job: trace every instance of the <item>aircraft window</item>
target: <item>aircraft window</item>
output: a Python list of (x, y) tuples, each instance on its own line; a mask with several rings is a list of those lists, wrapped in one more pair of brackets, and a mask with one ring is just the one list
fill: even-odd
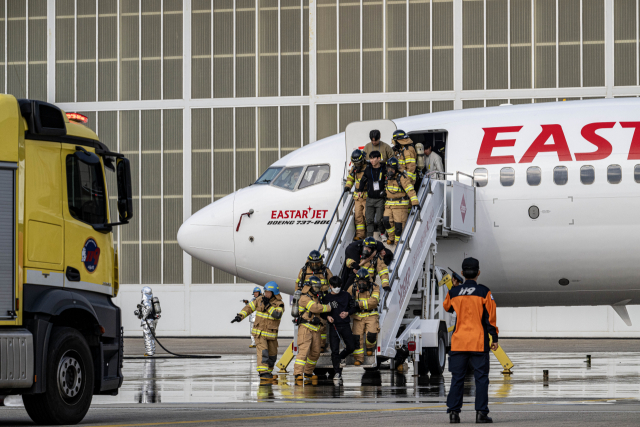
[(531, 186), (538, 186), (541, 182), (541, 171), (540, 167), (529, 167), (527, 170), (527, 183)]
[(501, 169), (500, 176), (500, 181), (503, 186), (511, 186), (514, 184), (515, 178), (515, 173), (514, 169), (509, 167), (506, 167)]
[(555, 184), (560, 185), (565, 185), (568, 181), (568, 168), (564, 166), (559, 166), (554, 168), (553, 175), (553, 179)]
[(488, 170), (484, 168), (478, 168), (474, 170), (474, 181), (477, 187), (483, 187), (487, 185), (488, 181)]
[(634, 170), (634, 178), (637, 183), (640, 183), (640, 165), (635, 165)]
[(583, 184), (588, 185), (592, 185), (595, 180), (595, 168), (592, 166), (583, 166), (580, 170), (580, 179)]
[(304, 168), (302, 165), (298, 167), (287, 168), (281, 173), (277, 177), (273, 183), (273, 185), (284, 189), (290, 190), (294, 190), (297, 183)]
[(258, 184), (269, 184), (278, 174), (283, 168), (281, 167), (275, 167), (273, 168), (268, 168), (258, 179), (255, 183)]
[(315, 166), (308, 166), (303, 176), (303, 179), (298, 188), (301, 189), (317, 184), (327, 181), (330, 173), (330, 169), (328, 165), (319, 165)]
[(607, 179), (609, 183), (613, 184), (617, 184), (621, 182), (622, 173), (621, 166), (619, 165), (610, 165), (607, 169)]

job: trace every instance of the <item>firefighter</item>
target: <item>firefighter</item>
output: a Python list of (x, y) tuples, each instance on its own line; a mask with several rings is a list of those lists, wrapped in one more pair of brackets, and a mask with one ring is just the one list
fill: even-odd
[(158, 298), (154, 298), (152, 290), (149, 286), (144, 286), (141, 291), (142, 296), (141, 303), (137, 305), (137, 309), (134, 313), (141, 321), (141, 326), (143, 330), (143, 334), (145, 346), (145, 357), (155, 356), (155, 332), (158, 320), (161, 316), (160, 304)]
[[(449, 360), (449, 370), (452, 374), (450, 391), (447, 400), (447, 405), (451, 423), (460, 423), (459, 414), (463, 403), (464, 381), (468, 366), (472, 366), (474, 372), (476, 391), (475, 405), (476, 415), (476, 423), (492, 423), (492, 419), (488, 415), (489, 358), (489, 349), (498, 350), (498, 329), (496, 325), (496, 305), (490, 290), (486, 286), (476, 283), (480, 273), (478, 260), (474, 258), (465, 258), (462, 264), (462, 273), (465, 279), (463, 284), (453, 287), (448, 293), (443, 303), (443, 308), (449, 312), (457, 314), (455, 331), (451, 339), (451, 348)], [(489, 344), (489, 336), (493, 344)]]
[(367, 191), (360, 191), (360, 182), (364, 174), (365, 168), (365, 155), (361, 150), (357, 149), (352, 152), (351, 161), (354, 164), (349, 173), (346, 184), (344, 188), (344, 192), (349, 192), (353, 186), (355, 187), (354, 200), (354, 212), (356, 231), (354, 240), (361, 240), (365, 238), (366, 232), (366, 222), (365, 215), (367, 195)]
[(409, 211), (409, 203), (415, 211), (420, 210), (418, 198), (411, 181), (406, 175), (407, 172), (400, 171), (399, 161), (395, 158), (391, 158), (388, 163), (387, 168), (387, 182), (386, 186), (387, 200), (385, 203), (385, 211), (383, 217), (383, 222), (386, 228), (387, 234), (387, 244), (392, 245), (398, 243), (407, 220)]
[(357, 367), (363, 363), (365, 348), (368, 356), (374, 355), (377, 342), (377, 335), (380, 331), (379, 326), (379, 317), (377, 308), (379, 303), (380, 295), (380, 290), (378, 286), (370, 280), (369, 271), (365, 268), (361, 268), (356, 275), (355, 283), (348, 288), (347, 292), (352, 296), (356, 306), (356, 313), (352, 316), (353, 320), (353, 325), (352, 329), (357, 348), (353, 353), (355, 361), (354, 363)]
[(361, 268), (365, 268), (368, 270), (371, 280), (375, 282), (376, 273), (380, 278), (382, 287), (388, 290), (389, 286), (388, 266), (391, 262), (393, 258), (393, 252), (385, 248), (384, 244), (377, 241), (372, 237), (366, 237), (363, 241), (350, 244), (345, 250), (346, 266), (345, 270), (348, 276), (352, 270), (355, 274)]
[[(322, 292), (329, 292), (329, 280), (333, 275), (329, 268), (324, 265), (323, 256), (318, 250), (312, 250), (309, 255), (307, 262), (300, 271), (297, 278), (296, 283), (298, 287), (302, 287), (310, 276), (315, 276), (320, 279), (322, 286)], [(327, 338), (326, 325), (326, 321), (324, 321), (322, 327), (321, 326), (322, 352), (326, 347)]]
[(320, 279), (312, 275), (302, 288), (302, 294), (298, 302), (299, 317), (298, 318), (298, 333), (297, 338), (298, 352), (294, 367), (294, 375), (297, 382), (305, 378), (314, 379), (313, 372), (321, 353), (322, 342), (321, 341), (321, 334), (322, 320), (319, 314), (330, 312), (331, 307), (320, 302), (323, 292), (323, 286)]
[(394, 149), (395, 157), (398, 161), (399, 165), (399, 170), (406, 173), (412, 184), (415, 184), (417, 177), (417, 163), (416, 165), (417, 154), (412, 141), (406, 133), (402, 130), (396, 130), (393, 134)]
[(256, 313), (256, 319), (252, 333), (255, 338), (257, 350), (257, 370), (261, 379), (268, 379), (273, 378), (272, 371), (276, 362), (278, 346), (277, 337), (280, 323), (284, 310), (284, 303), (280, 294), (278, 286), (276, 282), (270, 281), (265, 285), (264, 292), (264, 296), (251, 302), (240, 311), (230, 323), (239, 322), (250, 315), (254, 312)]
[[(253, 312), (249, 317), (249, 323), (250, 331), (251, 343), (250, 348), (255, 348), (256, 346), (255, 339), (252, 332), (256, 316), (256, 312)], [(261, 290), (258, 286), (253, 289), (253, 297), (254, 297), (252, 301), (254, 301), (262, 295)], [(244, 300), (245, 305), (250, 303), (248, 300)]]

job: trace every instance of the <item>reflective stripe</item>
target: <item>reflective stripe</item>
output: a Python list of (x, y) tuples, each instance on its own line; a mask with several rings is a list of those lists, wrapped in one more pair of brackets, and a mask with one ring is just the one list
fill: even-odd
[(306, 363), (307, 364), (316, 365), (317, 363), (317, 361), (313, 361), (307, 358)]
[(256, 309), (254, 301), (250, 301), (252, 302), (249, 302), (249, 305), (253, 311), (254, 310)]
[(267, 366), (259, 366), (255, 369), (259, 372), (264, 371), (268, 371), (268, 370)]
[(306, 310), (310, 310), (310, 309), (315, 303), (314, 301), (310, 301), (306, 306), (305, 308)]
[(326, 334), (321, 334), (321, 338), (322, 340), (326, 340), (327, 336)]
[(262, 336), (270, 338), (277, 338), (277, 333), (273, 333), (259, 330), (254, 328), (251, 332), (259, 336)]
[(366, 338), (366, 343), (372, 345), (376, 344), (377, 340), (372, 342), (371, 342), (367, 339)]
[(418, 202), (418, 200), (417, 196), (413, 196), (409, 199), (412, 201), (414, 201)]
[(280, 320), (273, 317), (272, 317), (268, 314), (261, 312), (257, 311), (256, 314), (259, 317), (264, 318), (270, 320)]
[(416, 178), (416, 174), (412, 173), (408, 171), (406, 171), (407, 175), (411, 178), (415, 180)]
[(389, 273), (388, 269), (384, 269), (380, 271), (377, 273), (380, 275), (388, 274)]
[(380, 314), (376, 311), (372, 311), (374, 312), (366, 313), (356, 313), (356, 316), (363, 318), (372, 316)]
[(387, 185), (387, 190), (398, 192), (402, 190), (402, 188), (400, 187), (393, 186)]
[[(387, 285), (389, 282), (389, 280), (387, 279), (382, 279), (381, 281), (384, 286), (385, 282)], [(378, 298), (377, 298), (378, 300), (380, 299)]]
[(395, 229), (396, 228), (391, 227), (393, 228), (387, 229), (386, 230), (389, 235), (390, 234), (394, 233)]
[(295, 364), (301, 365), (305, 365), (307, 363), (303, 360), (296, 359)]
[(416, 159), (414, 158), (406, 158), (404, 161), (407, 163), (415, 163), (416, 161)]
[(366, 310), (368, 309), (368, 303), (366, 299), (359, 299), (359, 301), (363, 302), (363, 306), (362, 308)]
[(365, 224), (357, 224), (356, 227), (357, 231), (359, 229), (365, 229)]
[(302, 325), (313, 331), (317, 332), (320, 328), (320, 326), (312, 325), (307, 323), (303, 323)]
[(405, 165), (406, 161), (405, 159), (398, 159), (399, 164), (404, 165)]
[[(380, 297), (378, 293), (374, 293), (373, 295), (372, 293), (372, 297), (378, 300), (379, 303)], [(388, 280), (384, 279), (386, 280), (382, 280), (383, 284), (385, 281), (388, 283)]]
[(392, 199), (391, 200), (387, 200), (385, 204), (387, 206), (408, 206), (409, 204), (409, 200), (405, 200), (395, 201)]
[(414, 187), (411, 185), (410, 185), (406, 187), (405, 190), (407, 192), (414, 190)]
[(359, 349), (355, 350), (352, 354), (356, 355), (358, 354), (362, 354), (364, 353), (364, 349)]
[(248, 313), (243, 310), (238, 314), (242, 314), (243, 316), (243, 318), (249, 315), (248, 314)]

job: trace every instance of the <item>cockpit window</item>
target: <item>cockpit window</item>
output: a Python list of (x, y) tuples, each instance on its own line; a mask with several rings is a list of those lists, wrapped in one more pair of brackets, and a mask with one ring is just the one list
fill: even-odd
[(320, 165), (316, 166), (308, 166), (304, 174), (303, 179), (298, 188), (301, 189), (317, 184), (327, 181), (329, 177), (330, 173), (330, 167), (327, 165)]
[(273, 183), (273, 185), (284, 189), (290, 190), (294, 190), (302, 172), (304, 168), (303, 166), (296, 167), (286, 168), (283, 172), (279, 174)]
[(256, 184), (269, 184), (278, 174), (283, 168), (281, 167), (274, 167), (272, 168), (268, 168), (258, 179), (255, 183)]

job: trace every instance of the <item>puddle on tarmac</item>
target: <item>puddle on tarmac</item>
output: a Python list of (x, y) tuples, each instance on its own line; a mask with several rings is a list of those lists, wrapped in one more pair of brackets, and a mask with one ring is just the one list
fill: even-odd
[[(292, 374), (280, 375), (278, 382), (261, 386), (256, 370), (256, 357), (246, 355), (228, 355), (215, 360), (179, 359), (125, 360), (124, 367), (125, 380), (118, 396), (96, 396), (93, 403), (178, 403), (187, 402), (214, 403), (270, 401), (320, 401), (336, 398), (346, 398), (374, 403), (379, 400), (386, 402), (409, 402), (442, 401), (449, 387), (450, 376), (447, 371), (444, 378), (425, 380), (416, 383), (412, 367), (405, 376), (386, 370), (373, 373), (354, 367), (346, 368), (343, 373), (344, 384), (336, 388), (332, 381), (296, 386)], [(507, 398), (535, 399), (539, 398), (586, 399), (613, 398), (640, 398), (640, 353), (593, 353), (590, 368), (585, 361), (585, 355), (574, 353), (510, 353), (515, 366), (512, 377), (503, 377), (499, 363), (492, 356), (489, 394), (492, 401)], [(474, 395), (473, 379), (467, 379), (465, 395)], [(543, 381), (543, 370), (549, 370), (549, 381)]]

